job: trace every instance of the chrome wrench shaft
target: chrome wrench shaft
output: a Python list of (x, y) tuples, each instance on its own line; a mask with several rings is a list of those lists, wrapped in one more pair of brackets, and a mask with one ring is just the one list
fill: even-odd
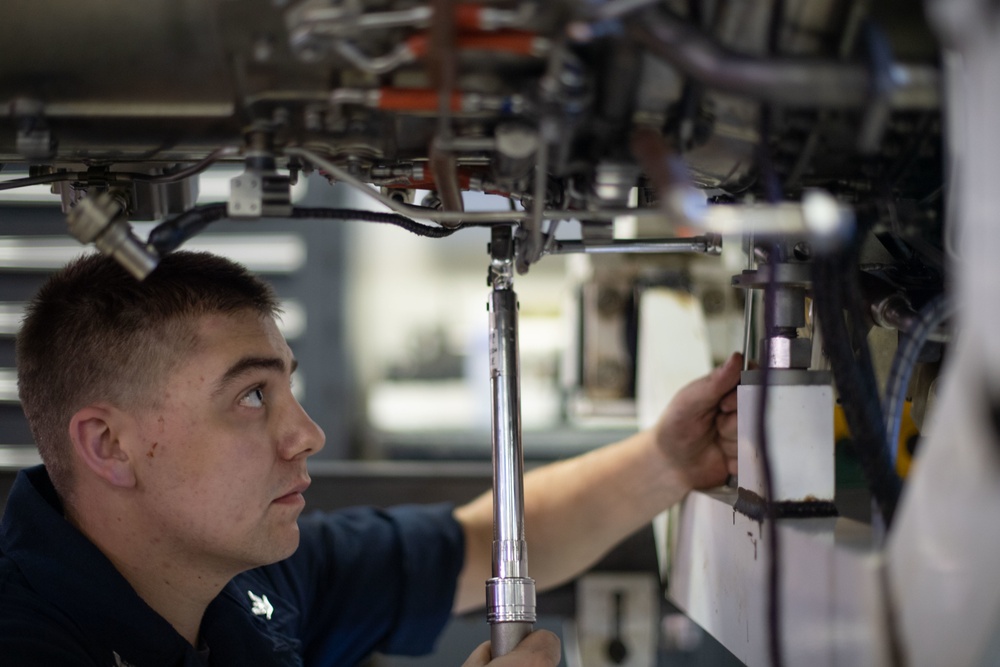
[(524, 523), (523, 460), (521, 437), (517, 316), (517, 297), (513, 290), (514, 248), (511, 227), (503, 226), (492, 229), (490, 279), (492, 290), (489, 302), (491, 391), (492, 399), (493, 503), (494, 523), (492, 577), (487, 583), (487, 610), (491, 631), (492, 653), (494, 657), (507, 654), (530, 632), (535, 621), (535, 583), (528, 576)]

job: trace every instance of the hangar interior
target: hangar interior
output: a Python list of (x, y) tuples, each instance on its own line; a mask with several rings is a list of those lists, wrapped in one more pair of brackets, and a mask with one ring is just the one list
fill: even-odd
[(747, 360), (739, 390), (739, 471), (725, 487), (690, 495), (568, 587), (535, 598), (525, 562), (491, 581), (489, 613), (455, 619), (437, 655), (421, 660), (373, 657), (372, 666), (459, 664), (480, 641), (536, 623), (560, 632), (567, 667), (682, 665), (995, 665), (1000, 661), (1000, 482), (1000, 341), (995, 334), (1000, 270), (999, 124), (1000, 6), (989, 0), (426, 0), (110, 0), (100, 3), (14, 0), (4, 7), (0, 35), (0, 484), (4, 498), (16, 471), (39, 461), (17, 401), (13, 340), (26, 302), (48, 274), (83, 252), (109, 253), (140, 280), (176, 249), (209, 249), (240, 261), (273, 284), (283, 303), (282, 331), (299, 360), (297, 397), (327, 435), (327, 447), (311, 463), (310, 507), (467, 499), (493, 484), (500, 543), (523, 539), (518, 493), (523, 468), (583, 452), (650, 425), (678, 389), (740, 349)]

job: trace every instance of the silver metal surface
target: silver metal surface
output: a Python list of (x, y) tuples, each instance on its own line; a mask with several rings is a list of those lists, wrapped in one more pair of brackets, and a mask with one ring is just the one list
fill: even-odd
[(502, 578), (526, 576), (527, 551), (524, 545), (521, 431), (517, 331), (516, 296), (510, 288), (494, 288), (490, 301), (491, 338), (490, 343), (490, 363), (493, 404), (493, 440), (495, 474), (494, 501), (494, 563), (495, 575)]
[(534, 581), (528, 578), (524, 522), (523, 467), (520, 410), (519, 364), (517, 318), (518, 303), (513, 288), (514, 245), (510, 227), (493, 229), (491, 244), (490, 282), (493, 288), (489, 301), (491, 394), (492, 400), (493, 488), (494, 530), (492, 568), (493, 578), (487, 582), (487, 617), (492, 626), (494, 656), (503, 655), (511, 650), (530, 629), (535, 619), (535, 596)]
[(811, 359), (812, 344), (810, 339), (786, 336), (775, 336), (768, 339), (766, 347), (768, 356), (764, 356), (765, 341), (761, 340), (761, 351), (759, 357), (770, 369), (808, 369)]
[(536, 603), (534, 583), (532, 580), (513, 577), (497, 577), (487, 581), (488, 623), (534, 623), (536, 619), (535, 607)]
[(92, 243), (103, 253), (112, 257), (136, 278), (142, 280), (155, 268), (159, 261), (157, 254), (140, 241), (134, 234), (131, 227), (122, 215), (123, 203), (109, 192), (101, 194), (81, 200), (71, 212), (67, 219), (70, 233), (82, 243)]
[(612, 254), (621, 253), (644, 254), (681, 253), (697, 253), (715, 255), (721, 254), (722, 245), (720, 237), (712, 235), (683, 238), (619, 240), (597, 243), (585, 243), (581, 241), (555, 241), (547, 254)]

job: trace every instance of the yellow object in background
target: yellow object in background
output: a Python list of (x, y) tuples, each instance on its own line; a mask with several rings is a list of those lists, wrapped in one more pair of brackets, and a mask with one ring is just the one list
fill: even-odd
[[(919, 437), (920, 433), (911, 416), (912, 401), (907, 400), (904, 404), (898, 442), (896, 444), (897, 457), (896, 464), (898, 474), (903, 478), (907, 476), (912, 462), (912, 458), (907, 444), (912, 438)], [(850, 432), (842, 406), (838, 404), (835, 408), (834, 421), (834, 441), (839, 442), (845, 439), (850, 439)]]

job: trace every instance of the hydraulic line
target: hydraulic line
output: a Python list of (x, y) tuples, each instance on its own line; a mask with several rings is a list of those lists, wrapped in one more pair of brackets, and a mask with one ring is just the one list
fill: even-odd
[[(625, 22), (628, 34), (655, 55), (667, 61), (684, 74), (712, 88), (786, 106), (833, 109), (865, 108), (871, 101), (873, 75), (865, 64), (839, 61), (787, 57), (757, 57), (733, 52), (681, 19), (657, 7), (651, 7), (628, 18)], [(890, 105), (899, 108), (935, 108), (939, 103), (939, 76), (936, 68), (913, 65), (892, 64), (894, 89), (890, 92)]]
[(849, 428), (871, 492), (882, 514), (886, 527), (891, 525), (901, 490), (901, 481), (894, 468), (890, 449), (885, 441), (885, 431), (877, 387), (869, 366), (863, 369), (855, 357), (847, 327), (844, 321), (845, 301), (842, 286), (844, 275), (854, 276), (853, 269), (848, 262), (839, 262), (829, 257), (821, 257), (814, 262), (814, 296), (821, 333)]
[(919, 355), (930, 334), (935, 331), (952, 312), (952, 304), (944, 294), (940, 294), (929, 301), (920, 311), (912, 327), (906, 331), (893, 359), (886, 387), (883, 405), (885, 416), (886, 435), (894, 466), (896, 461), (896, 445), (898, 441), (907, 388)]
[[(211, 223), (227, 217), (227, 204), (208, 204), (195, 207), (159, 225), (151, 231), (147, 243), (162, 255), (174, 250), (185, 242), (205, 229)], [(355, 209), (317, 208), (294, 207), (290, 217), (294, 219), (328, 219), (351, 220), (395, 225), (417, 235), (432, 238), (441, 238), (449, 236), (461, 227), (448, 228), (425, 225), (399, 214)]]
[(223, 203), (196, 206), (156, 226), (150, 233), (147, 239), (147, 245), (151, 247), (162, 256), (180, 247), (183, 243), (203, 230), (211, 223), (227, 217), (227, 205)]

